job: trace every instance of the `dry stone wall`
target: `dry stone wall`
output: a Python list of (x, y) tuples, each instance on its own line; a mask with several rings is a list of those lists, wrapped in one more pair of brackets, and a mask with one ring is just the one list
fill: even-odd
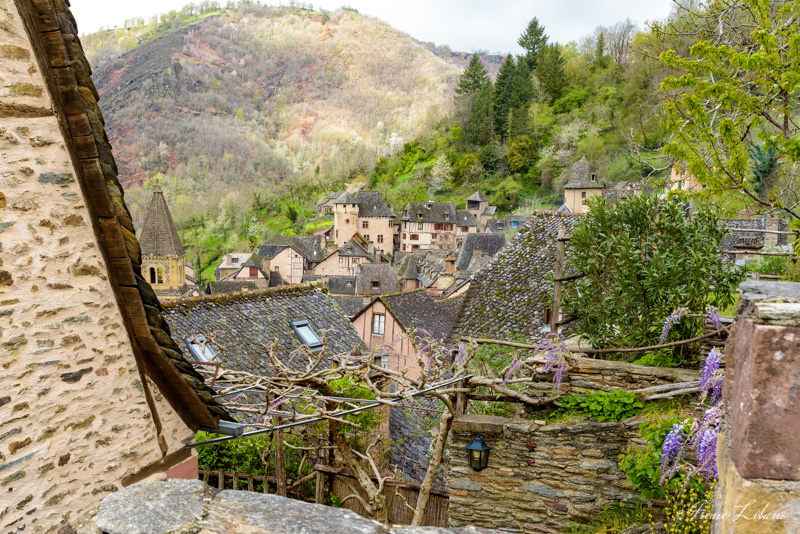
[[(605, 506), (620, 502), (637, 500), (638, 494), (618, 469), (618, 458), (632, 440), (638, 438), (638, 421), (571, 424), (547, 424), (543, 421), (515, 420), (492, 416), (466, 415), (455, 419), (452, 430), (450, 469), (448, 475), (450, 494), (450, 526), (470, 525), (501, 530), (505, 532), (568, 532), (572, 522), (587, 522)], [(466, 446), (479, 434), (491, 448), (488, 467), (480, 471), (473, 470), (467, 463)]]

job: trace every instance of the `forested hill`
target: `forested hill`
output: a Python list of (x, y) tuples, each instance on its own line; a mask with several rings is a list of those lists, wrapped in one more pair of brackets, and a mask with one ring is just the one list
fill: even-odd
[(100, 103), (134, 217), (140, 221), (148, 187), (156, 178), (168, 195), (179, 226), (193, 216), (216, 217), (220, 203), (236, 204), (242, 212), (249, 205), (250, 189), (275, 191), (274, 185), (291, 183), (295, 196), (309, 198), (311, 192), (333, 180), (343, 181), (369, 172), (379, 155), (392, 153), (408, 141), (433, 128), (453, 107), (452, 91), (462, 67), (460, 61), (438, 57), (445, 55), (373, 18), (345, 9), (326, 13), (291, 7), (271, 8), (242, 3), (233, 8), (200, 10), (192, 7), (151, 20), (131, 20), (128, 29), (103, 31), (81, 38), (94, 68), (93, 78), (101, 97)]

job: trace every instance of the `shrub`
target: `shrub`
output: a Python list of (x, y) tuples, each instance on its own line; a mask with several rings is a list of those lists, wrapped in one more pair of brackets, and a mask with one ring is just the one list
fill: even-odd
[(644, 405), (637, 395), (623, 390), (613, 390), (608, 393), (601, 391), (564, 397), (561, 401), (562, 406), (567, 409), (574, 409), (579, 410), (592, 419), (599, 422), (612, 421), (619, 421), (638, 414)]

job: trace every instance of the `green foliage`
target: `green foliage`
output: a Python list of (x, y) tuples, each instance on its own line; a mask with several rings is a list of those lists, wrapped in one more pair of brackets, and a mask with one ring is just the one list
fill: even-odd
[(561, 97), (563, 91), (566, 84), (565, 69), (566, 62), (561, 52), (561, 47), (557, 42), (546, 46), (540, 56), (539, 63), (536, 69), (536, 73), (540, 80), (544, 89), (552, 102)]
[(494, 127), (497, 137), (501, 139), (505, 139), (508, 128), (508, 121), (509, 113), (512, 108), (512, 100), (514, 87), (515, 71), (515, 64), (512, 56), (508, 53), (500, 68), (494, 86), (493, 101), (492, 106)]
[[(659, 202), (656, 196), (638, 195), (610, 205), (604, 197), (597, 195), (588, 200), (589, 214), (576, 226), (570, 241), (569, 272), (584, 273), (584, 277), (564, 289), (564, 309), (577, 320), (576, 331), (598, 347), (614, 347), (647, 346), (657, 344), (665, 320), (676, 308), (687, 307), (690, 314), (705, 314), (709, 304), (723, 308), (732, 302), (738, 285), (744, 278), (743, 271), (719, 259), (720, 243), (726, 231), (718, 225), (718, 219), (712, 209), (701, 206), (688, 217), (680, 204)], [(671, 330), (669, 340), (692, 338), (702, 327), (701, 320), (686, 317)]]
[(712, 529), (712, 522), (713, 516), (712, 507), (715, 497), (716, 479), (707, 485), (696, 478), (687, 485), (683, 485), (685, 474), (681, 474), (678, 482), (669, 488), (666, 495), (667, 503), (665, 510), (667, 520), (665, 527), (667, 534), (710, 534)]
[(601, 391), (564, 397), (560, 402), (566, 410), (572, 409), (581, 411), (590, 418), (599, 422), (612, 421), (619, 421), (637, 415), (644, 405), (637, 395), (623, 390), (613, 390), (608, 393)]
[[(756, 272), (764, 275), (779, 276), (782, 281), (800, 282), (800, 266), (798, 262), (789, 257), (781, 256), (763, 256), (759, 259), (754, 259), (747, 261), (746, 268), (749, 272)], [(763, 251), (768, 252), (785, 252), (786, 250), (782, 248), (776, 248), (768, 247)]]
[(474, 52), (467, 67), (460, 77), (457, 87), (455, 89), (455, 93), (459, 95), (466, 95), (478, 92), (482, 88), (490, 81), (489, 76), (477, 53)]
[(660, 465), (662, 446), (666, 437), (673, 425), (679, 421), (677, 416), (671, 415), (667, 417), (653, 418), (640, 424), (640, 430), (639, 437), (647, 443), (642, 447), (634, 444), (628, 445), (627, 451), (620, 456), (620, 470), (626, 474), (628, 480), (644, 499), (663, 499), (666, 494), (666, 487), (660, 485), (659, 481), (661, 476)]
[(525, 30), (518, 39), (518, 43), (526, 52), (525, 59), (531, 69), (536, 68), (539, 56), (546, 45), (549, 37), (544, 33), (545, 29), (544, 26), (540, 25), (537, 18), (535, 16), (528, 24)]
[(570, 534), (609, 534), (615, 532), (623, 532), (628, 528), (633, 526), (645, 524), (652, 521), (652, 516), (647, 510), (643, 501), (637, 501), (633, 504), (627, 503), (618, 503), (603, 509), (595, 516), (594, 516), (589, 524), (572, 524)]

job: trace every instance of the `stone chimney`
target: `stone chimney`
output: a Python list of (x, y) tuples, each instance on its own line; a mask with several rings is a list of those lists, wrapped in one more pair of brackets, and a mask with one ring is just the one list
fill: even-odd
[(474, 248), (473, 251), (472, 258), (474, 259), (483, 257), (482, 256), (482, 249), (478, 248)]
[(445, 273), (450, 274), (456, 274), (456, 258), (452, 256), (448, 256), (445, 260)]
[(229, 253), (226, 257), (226, 266), (231, 266), (232, 264), (232, 255), (230, 254)]
[(262, 270), (265, 274), (270, 272), (270, 260), (268, 259), (262, 259)]
[[(780, 227), (780, 218), (778, 214), (773, 214), (766, 217), (766, 230), (775, 231), (779, 231)], [(765, 247), (773, 247), (778, 245), (779, 241), (779, 234), (766, 233), (764, 236), (764, 243)]]

